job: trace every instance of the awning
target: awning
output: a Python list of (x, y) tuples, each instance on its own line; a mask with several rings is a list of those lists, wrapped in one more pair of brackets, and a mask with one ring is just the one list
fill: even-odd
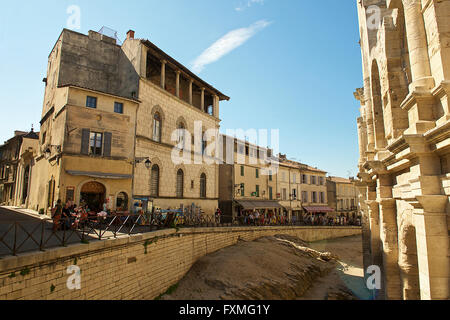
[(305, 210), (309, 213), (321, 213), (334, 212), (335, 210), (329, 207), (320, 206), (318, 207), (304, 207)]
[(245, 210), (260, 209), (274, 209), (283, 208), (279, 202), (273, 201), (253, 201), (239, 200), (241, 201), (236, 201), (238, 204), (242, 206)]
[(133, 175), (119, 174), (109, 173), (93, 172), (75, 171), (67, 170), (66, 172), (71, 175), (76, 176), (85, 176), (93, 178), (116, 179), (131, 179)]

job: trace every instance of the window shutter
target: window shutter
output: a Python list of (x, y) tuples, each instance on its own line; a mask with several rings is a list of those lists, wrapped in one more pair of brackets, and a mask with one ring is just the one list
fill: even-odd
[(112, 138), (112, 133), (108, 132), (105, 132), (104, 135), (104, 156), (109, 157), (111, 156), (111, 152)]
[(151, 176), (151, 195), (154, 197), (158, 197), (159, 195), (159, 166), (155, 165), (152, 167)]
[(90, 154), (89, 153), (89, 146), (90, 134), (90, 130), (88, 129), (82, 129), (81, 146), (81, 154), (86, 155)]

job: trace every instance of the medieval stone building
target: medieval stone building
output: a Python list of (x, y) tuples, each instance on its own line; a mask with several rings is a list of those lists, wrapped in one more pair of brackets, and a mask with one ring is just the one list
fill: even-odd
[(450, 107), (449, 103), (450, 73), (450, 1), (446, 0), (357, 0), (359, 17), (363, 70), (364, 88), (358, 89), (354, 96), (361, 102), (361, 116), (358, 120), (360, 147), (359, 177), (360, 201), (364, 216), (364, 230), (365, 266), (377, 265), (381, 268), (383, 281), (379, 296), (388, 299), (449, 299), (449, 257), (450, 131)]

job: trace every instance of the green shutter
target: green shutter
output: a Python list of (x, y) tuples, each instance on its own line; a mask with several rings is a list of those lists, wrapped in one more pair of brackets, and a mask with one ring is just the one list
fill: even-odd
[(82, 129), (81, 146), (81, 154), (86, 155), (90, 154), (89, 153), (89, 146), (90, 134), (90, 130), (88, 129)]

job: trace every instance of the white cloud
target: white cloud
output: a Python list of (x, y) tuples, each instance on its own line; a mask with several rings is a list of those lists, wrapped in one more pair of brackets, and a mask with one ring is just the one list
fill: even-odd
[(264, 1), (266, 0), (246, 0), (245, 2), (241, 2), (241, 4), (237, 7), (234, 9), (237, 11), (241, 11), (245, 10), (245, 9), (250, 7), (255, 4), (260, 4), (260, 5), (264, 4)]
[(235, 49), (242, 45), (246, 42), (257, 33), (265, 28), (272, 23), (265, 20), (260, 20), (250, 26), (246, 28), (242, 28), (234, 30), (229, 32), (224, 36), (218, 40), (203, 52), (192, 64), (192, 68), (194, 72), (199, 73), (203, 70), (205, 66), (209, 64), (217, 61), (224, 56)]

